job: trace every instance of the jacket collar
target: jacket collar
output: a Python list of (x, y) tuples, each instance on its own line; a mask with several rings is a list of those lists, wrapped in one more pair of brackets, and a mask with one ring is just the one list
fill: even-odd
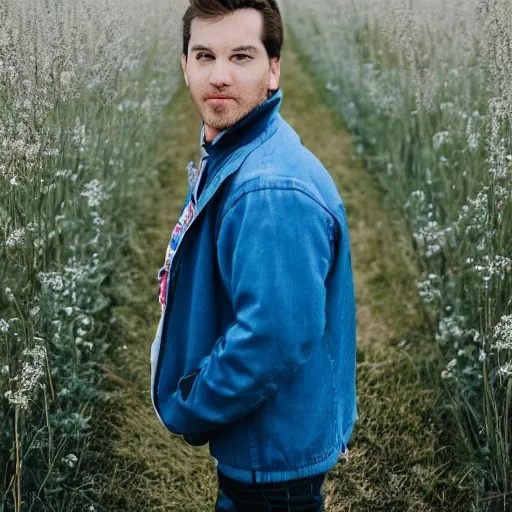
[[(274, 133), (278, 128), (280, 116), (278, 112), (282, 102), (282, 90), (278, 89), (273, 96), (250, 112), (231, 127), (218, 134), (213, 141), (207, 142), (202, 138), (201, 142), (205, 144), (209, 155), (208, 162), (208, 170), (204, 187), (197, 204), (197, 215), (201, 211), (220, 185), (227, 177), (238, 169), (248, 155)], [(205, 130), (203, 126), (201, 133)]]
[(279, 109), (282, 103), (282, 91), (280, 87), (271, 97), (250, 112), (231, 127), (219, 133), (213, 141), (207, 142), (204, 138), (205, 125), (203, 120), (202, 123), (200, 137), (201, 148), (203, 157), (205, 152), (210, 155), (213, 153), (221, 153), (234, 150), (245, 145), (253, 139), (259, 136), (267, 127), (272, 117)]

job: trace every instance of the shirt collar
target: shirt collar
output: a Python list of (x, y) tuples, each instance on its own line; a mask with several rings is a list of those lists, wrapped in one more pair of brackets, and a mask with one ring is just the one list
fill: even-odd
[(209, 142), (205, 140), (205, 124), (203, 119), (202, 123), (200, 135), (200, 139), (201, 155), (202, 158), (208, 156), (211, 151), (212, 144), (218, 139), (220, 135), (222, 135), (225, 131), (220, 132), (216, 138), (212, 141)]

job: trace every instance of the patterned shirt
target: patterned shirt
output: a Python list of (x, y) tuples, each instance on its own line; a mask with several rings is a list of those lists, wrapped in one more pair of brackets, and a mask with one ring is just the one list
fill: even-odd
[[(178, 222), (174, 228), (166, 251), (165, 264), (160, 269), (158, 273), (158, 278), (160, 282), (159, 289), (159, 302), (161, 306), (161, 311), (164, 312), (166, 298), (168, 274), (172, 260), (181, 239), (194, 217), (196, 210), (197, 201), (204, 187), (206, 179), (207, 164), (210, 150), (213, 143), (205, 140), (205, 126), (203, 120), (200, 135), (200, 146), (201, 152), (200, 171), (194, 166), (194, 162), (190, 161), (188, 165), (188, 179), (190, 199), (184, 208)], [(216, 141), (224, 131), (218, 134), (214, 141)]]

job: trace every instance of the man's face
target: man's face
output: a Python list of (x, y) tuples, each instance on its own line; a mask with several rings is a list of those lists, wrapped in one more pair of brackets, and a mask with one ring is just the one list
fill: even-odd
[[(274, 90), (279, 89), (280, 61), (276, 57), (270, 62), (261, 38), (263, 27), (263, 14), (252, 7), (237, 10), (223, 18), (212, 20), (193, 18), (191, 26), (191, 36), (188, 52), (188, 60), (182, 54), (181, 63), (185, 80), (189, 93), (205, 124), (205, 137), (207, 141), (212, 141), (218, 133), (232, 126), (255, 108), (267, 100), (269, 89)], [(207, 96), (222, 94), (232, 98), (224, 100), (210, 100)], [(251, 46), (255, 49), (236, 49), (243, 46)]]

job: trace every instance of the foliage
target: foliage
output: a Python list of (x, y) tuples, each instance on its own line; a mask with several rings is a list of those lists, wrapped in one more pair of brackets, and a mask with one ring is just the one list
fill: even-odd
[(285, 15), (301, 48), (312, 60), (331, 95), (331, 101), (342, 114), (357, 143), (356, 152), (365, 159), (368, 169), (378, 175), (381, 183), (406, 220), (422, 277), (417, 286), (443, 356), (445, 368), (441, 374), (446, 390), (446, 407), (454, 412), (460, 431), (461, 446), (475, 463), (475, 475), (482, 475), (486, 504), (500, 504), (506, 508), (512, 492), (512, 415), (512, 346), (510, 342), (512, 303), (512, 140), (510, 136), (512, 124), (512, 6), (507, 0), (461, 1), (430, 0), (357, 2), (326, 0), (318, 3), (283, 1)]

